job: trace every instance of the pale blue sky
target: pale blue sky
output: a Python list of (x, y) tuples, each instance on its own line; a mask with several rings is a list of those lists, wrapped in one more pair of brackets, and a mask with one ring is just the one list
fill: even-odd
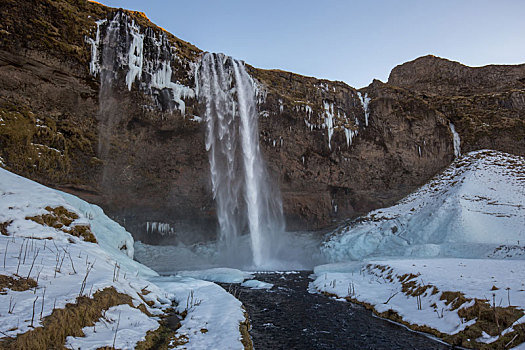
[(205, 51), (222, 52), (261, 68), (275, 68), (315, 77), (343, 81), (357, 88), (366, 86), (375, 78), (386, 81), (390, 71), (394, 66), (426, 54), (432, 54), (474, 66), (490, 64), (508, 64), (525, 63), (525, 0), (442, 0), (438, 1), (414, 0), (369, 0), (353, 1), (267, 0), (263, 1), (235, 0), (101, 0), (104, 4), (114, 7), (121, 7), (144, 12), (156, 24)]

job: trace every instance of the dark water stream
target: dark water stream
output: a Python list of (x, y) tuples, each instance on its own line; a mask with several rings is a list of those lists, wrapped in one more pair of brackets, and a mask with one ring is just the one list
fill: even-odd
[(274, 284), (272, 290), (260, 290), (222, 285), (227, 289), (237, 288), (236, 295), (243, 303), (249, 314), (252, 327), (251, 334), (255, 349), (451, 349), (449, 347), (421, 334), (410, 331), (403, 327), (373, 316), (371, 312), (360, 306), (332, 299), (322, 295), (308, 293), (310, 271), (291, 274), (280, 274), (274, 273), (256, 274), (255, 279)]

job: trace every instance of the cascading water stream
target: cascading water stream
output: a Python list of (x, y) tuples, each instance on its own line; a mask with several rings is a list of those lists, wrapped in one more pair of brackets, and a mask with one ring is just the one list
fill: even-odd
[(284, 223), (281, 198), (277, 186), (273, 186), (269, 179), (266, 167), (259, 147), (258, 116), (256, 102), (256, 84), (247, 72), (243, 63), (221, 54), (205, 53), (196, 74), (199, 101), (205, 106), (206, 134), (206, 146), (209, 156), (213, 192), (216, 203), (220, 240), (226, 249), (235, 249), (235, 239), (247, 231), (250, 235), (253, 263), (257, 268), (271, 264), (276, 257), (277, 248), (275, 243), (284, 230)]

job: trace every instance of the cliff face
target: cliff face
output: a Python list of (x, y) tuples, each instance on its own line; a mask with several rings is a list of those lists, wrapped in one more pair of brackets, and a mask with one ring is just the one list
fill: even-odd
[[(37, 2), (4, 1), (0, 7), (2, 20), (0, 31), (0, 159), (3, 167), (48, 185), (71, 192), (100, 205), (139, 239), (150, 243), (161, 239), (193, 242), (214, 236), (216, 222), (204, 141), (205, 124), (200, 117), (202, 110), (196, 98), (195, 71), (201, 51), (149, 22), (142, 13), (111, 9), (95, 3), (71, 0), (45, 0)], [(315, 79), (277, 70), (261, 70), (248, 66), (249, 72), (260, 84), (259, 121), (261, 146), (272, 176), (280, 183), (288, 229), (324, 229), (339, 221), (394, 202), (425, 182), (454, 159), (453, 137), (448, 123), (453, 122), (461, 137), (463, 149), (491, 148), (517, 154), (525, 154), (523, 66), (471, 68), (434, 57), (425, 57), (395, 68), (387, 84), (375, 80), (369, 87), (358, 91), (343, 83)]]
[(459, 63), (432, 56), (425, 56), (398, 66), (393, 69), (389, 77), (388, 83), (409, 90), (427, 101), (432, 108), (442, 113), (455, 124), (457, 130), (462, 137), (462, 148), (466, 151), (481, 149), (493, 149), (521, 155), (525, 154), (525, 64), (517, 65), (492, 65), (481, 67), (468, 67)]

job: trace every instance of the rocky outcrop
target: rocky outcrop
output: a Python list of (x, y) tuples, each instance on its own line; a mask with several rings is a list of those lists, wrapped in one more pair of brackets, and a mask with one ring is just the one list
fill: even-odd
[(515, 65), (491, 65), (479, 67), (469, 67), (460, 63), (431, 55), (427, 55), (397, 66), (392, 70), (388, 79), (389, 84), (401, 87), (424, 94), (434, 96), (469, 96), (508, 90), (525, 88), (525, 64)]
[(466, 151), (482, 149), (493, 149), (521, 155), (525, 154), (525, 64), (515, 65), (490, 65), (482, 67), (469, 67), (459, 63), (433, 56), (424, 56), (413, 61), (405, 63), (394, 68), (389, 77), (388, 84), (401, 87), (410, 91), (427, 101), (435, 110), (439, 111), (455, 124), (457, 130), (462, 137), (462, 148)]
[[(0, 7), (2, 20), (0, 31), (0, 160), (3, 167), (48, 185), (71, 192), (100, 205), (139, 239), (147, 242), (168, 241), (196, 242), (214, 236), (216, 223), (204, 137), (202, 110), (196, 98), (195, 70), (201, 51), (151, 23), (142, 13), (108, 8), (96, 3), (77, 0), (44, 1), (37, 2), (4, 1)], [(246, 67), (259, 84), (259, 123), (261, 146), (272, 176), (280, 184), (288, 229), (325, 229), (340, 221), (395, 202), (422, 184), (454, 159), (454, 148), (449, 122), (455, 123), (465, 149), (492, 148), (519, 154), (525, 153), (523, 142), (523, 87), (518, 85), (523, 69), (519, 67), (498, 67), (496, 73), (471, 73), (475, 69), (432, 56), (395, 68), (387, 84), (377, 81), (358, 91), (341, 82), (326, 81), (281, 71)]]

